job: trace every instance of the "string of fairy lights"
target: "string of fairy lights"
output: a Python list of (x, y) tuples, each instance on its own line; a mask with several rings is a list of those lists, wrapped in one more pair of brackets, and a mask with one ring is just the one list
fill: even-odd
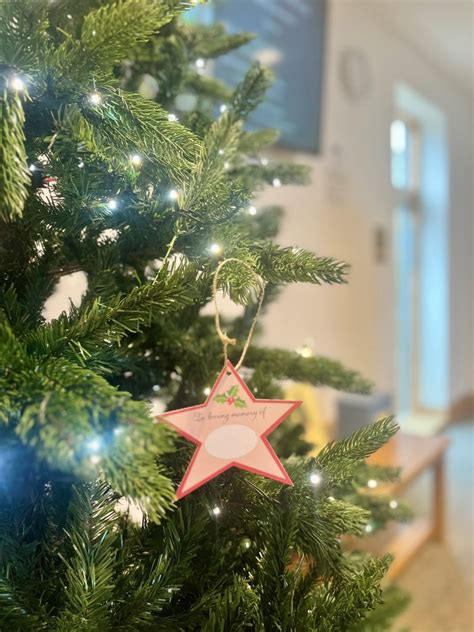
[[(103, 453), (107, 446), (107, 442), (101, 436), (94, 436), (84, 444), (91, 464), (96, 466), (101, 462)], [(16, 92), (23, 92), (28, 88), (24, 79), (14, 73), (7, 78), (7, 89)], [(101, 93), (94, 89), (86, 99), (92, 107), (101, 107), (104, 103), (104, 99)], [(324, 483), (323, 473), (316, 471), (309, 475), (309, 484), (317, 489)], [(143, 165), (143, 157), (137, 153), (133, 153), (128, 157), (132, 166), (138, 169)], [(217, 243), (211, 243), (207, 249), (210, 254), (217, 257), (223, 253), (223, 246)], [(111, 211), (117, 210), (120, 205), (120, 200), (114, 197), (108, 199), (106, 203), (107, 208)], [(223, 514), (222, 506), (216, 505), (210, 509), (210, 515), (217, 519)], [(179, 198), (179, 190), (171, 189), (167, 195), (169, 201), (176, 202)], [(312, 352), (308, 345), (296, 350), (304, 358), (310, 357)], [(380, 482), (371, 477), (366, 484), (367, 490), (373, 490), (377, 488)], [(199, 58), (195, 61), (195, 65), (198, 70), (203, 70), (206, 63), (205, 59)], [(116, 438), (126, 432), (125, 428), (120, 426), (113, 429), (113, 434)], [(396, 510), (400, 503), (395, 499), (389, 499), (388, 503), (390, 510)], [(364, 527), (364, 531), (368, 534), (372, 533), (375, 527), (373, 523), (369, 521)], [(258, 211), (256, 206), (252, 205), (245, 210), (251, 216), (255, 216)], [(278, 188), (282, 186), (281, 180), (276, 176), (272, 181), (273, 188)], [(179, 122), (178, 115), (169, 112), (168, 117), (169, 122)], [(219, 110), (221, 114), (225, 113), (229, 107), (225, 104), (221, 104)], [(38, 169), (33, 162), (28, 168), (33, 173)], [(208, 396), (212, 390), (207, 386), (203, 391), (204, 395)], [(262, 157), (261, 164), (265, 167), (268, 163), (268, 159)], [(244, 543), (244, 548), (250, 548), (251, 542), (247, 539)], [(85, 164), (82, 158), (78, 164), (78, 168), (83, 168)], [(224, 162), (224, 169), (228, 170), (231, 166), (228, 162)], [(154, 386), (153, 391), (158, 393), (160, 386)], [(334, 496), (328, 496), (329, 501), (335, 501)], [(223, 156), (225, 152), (219, 149), (219, 155)], [(191, 0), (192, 5), (197, 3)]]
[[(21, 92), (27, 89), (26, 82), (19, 76), (15, 74), (9, 77), (7, 83), (7, 88), (16, 92)], [(101, 107), (104, 103), (104, 99), (102, 95), (95, 87), (86, 99), (92, 107)], [(224, 250), (221, 244), (215, 243), (211, 243), (207, 249), (208, 253), (216, 257), (220, 256)], [(137, 153), (133, 153), (129, 156), (129, 160), (132, 166), (138, 169), (143, 165), (143, 157)], [(111, 197), (105, 203), (106, 208), (111, 211), (116, 211), (120, 206), (120, 200), (116, 197)], [(171, 189), (167, 196), (170, 201), (175, 202), (179, 199), (179, 191), (176, 189)], [(250, 205), (245, 211), (251, 216), (255, 216), (258, 211), (256, 205)], [(203, 69), (207, 61), (199, 57), (195, 63), (197, 69)], [(178, 116), (174, 113), (168, 113), (168, 120), (171, 122), (179, 122)], [(272, 179), (272, 186), (278, 188), (282, 186), (281, 180), (277, 177)], [(225, 104), (220, 104), (219, 111), (224, 114), (229, 107)], [(231, 164), (226, 160), (223, 164), (224, 170), (230, 170)], [(37, 170), (37, 166), (33, 163), (29, 165), (29, 169), (32, 173)], [(81, 157), (78, 164), (78, 168), (84, 168), (85, 162)], [(262, 166), (268, 165), (268, 159), (262, 157), (261, 162)], [(222, 156), (225, 154), (224, 150), (220, 149), (218, 153)]]

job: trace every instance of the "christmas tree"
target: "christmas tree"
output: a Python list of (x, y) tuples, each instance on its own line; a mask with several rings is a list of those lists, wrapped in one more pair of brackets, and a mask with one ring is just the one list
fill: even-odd
[[(0, 226), (0, 625), (1, 631), (122, 630), (327, 630), (384, 629), (397, 607), (376, 608), (382, 600), (380, 584), (390, 561), (343, 552), (341, 536), (362, 534), (368, 523), (380, 528), (388, 519), (403, 516), (403, 509), (362, 492), (368, 477), (393, 475), (369, 468), (363, 460), (391, 437), (397, 428), (388, 417), (309, 457), (299, 428), (287, 422), (269, 437), (293, 482), (293, 487), (232, 468), (177, 502), (174, 494), (193, 453), (193, 446), (151, 415), (149, 400), (158, 394), (171, 410), (201, 403), (223, 365), (222, 349), (213, 318), (202, 311), (213, 297), (213, 284), (244, 308), (244, 316), (226, 323), (227, 333), (239, 342), (228, 351), (236, 363), (255, 316), (259, 279), (266, 285), (265, 310), (285, 283), (343, 283), (348, 268), (337, 260), (274, 244), (282, 209), (271, 207), (254, 212), (254, 194), (265, 185), (303, 184), (308, 178), (304, 167), (259, 160), (258, 152), (276, 139), (273, 130), (245, 131), (245, 120), (263, 98), (272, 77), (255, 64), (234, 90), (199, 72), (198, 60), (211, 59), (247, 42), (249, 35), (227, 35), (221, 27), (192, 26), (179, 19), (191, 4), (175, 0), (18, 1), (1, 5), (0, 82), (1, 87)], [(250, 345), (244, 359), (246, 383), (259, 398), (281, 397), (282, 378), (365, 393), (370, 386), (361, 376), (324, 357), (304, 358), (293, 352)], [(87, 290), (80, 303), (47, 322), (43, 309), (61, 277), (81, 270), (87, 275)], [(184, 92), (194, 95), (193, 108), (179, 112), (176, 98)], [(143, 76), (154, 78), (156, 94), (143, 96)], [(218, 263), (228, 262), (215, 277)]]

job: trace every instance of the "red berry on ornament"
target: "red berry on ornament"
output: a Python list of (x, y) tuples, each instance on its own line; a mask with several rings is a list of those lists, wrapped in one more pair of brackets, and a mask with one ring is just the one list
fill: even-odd
[(235, 401), (235, 398), (230, 396), (231, 397), (227, 397), (227, 401), (226, 399), (228, 405), (232, 405)]

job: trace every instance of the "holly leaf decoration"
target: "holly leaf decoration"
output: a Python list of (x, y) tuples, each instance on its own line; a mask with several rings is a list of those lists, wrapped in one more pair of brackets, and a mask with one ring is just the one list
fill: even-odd
[(234, 406), (237, 408), (246, 408), (247, 406), (246, 402), (242, 399), (241, 398), (237, 398), (234, 402)]
[(214, 399), (214, 401), (220, 404), (226, 403), (227, 399), (226, 395), (224, 394), (218, 394)]
[(238, 395), (239, 389), (238, 385), (234, 385), (227, 391), (227, 395), (230, 397), (235, 397)]

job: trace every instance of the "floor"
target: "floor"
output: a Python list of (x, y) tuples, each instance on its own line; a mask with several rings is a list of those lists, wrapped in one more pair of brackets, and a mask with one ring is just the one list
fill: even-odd
[[(474, 490), (473, 464), (474, 456), (474, 421), (468, 421), (449, 427), (445, 433), (452, 440), (447, 454), (446, 483), (446, 542), (427, 544), (399, 578), (397, 583), (411, 594), (412, 600), (411, 605), (397, 621), (393, 628), (394, 632), (406, 628), (413, 632), (474, 632), (474, 510), (473, 506)], [(429, 480), (425, 480), (414, 490), (408, 499), (417, 512), (428, 510), (427, 504)]]

